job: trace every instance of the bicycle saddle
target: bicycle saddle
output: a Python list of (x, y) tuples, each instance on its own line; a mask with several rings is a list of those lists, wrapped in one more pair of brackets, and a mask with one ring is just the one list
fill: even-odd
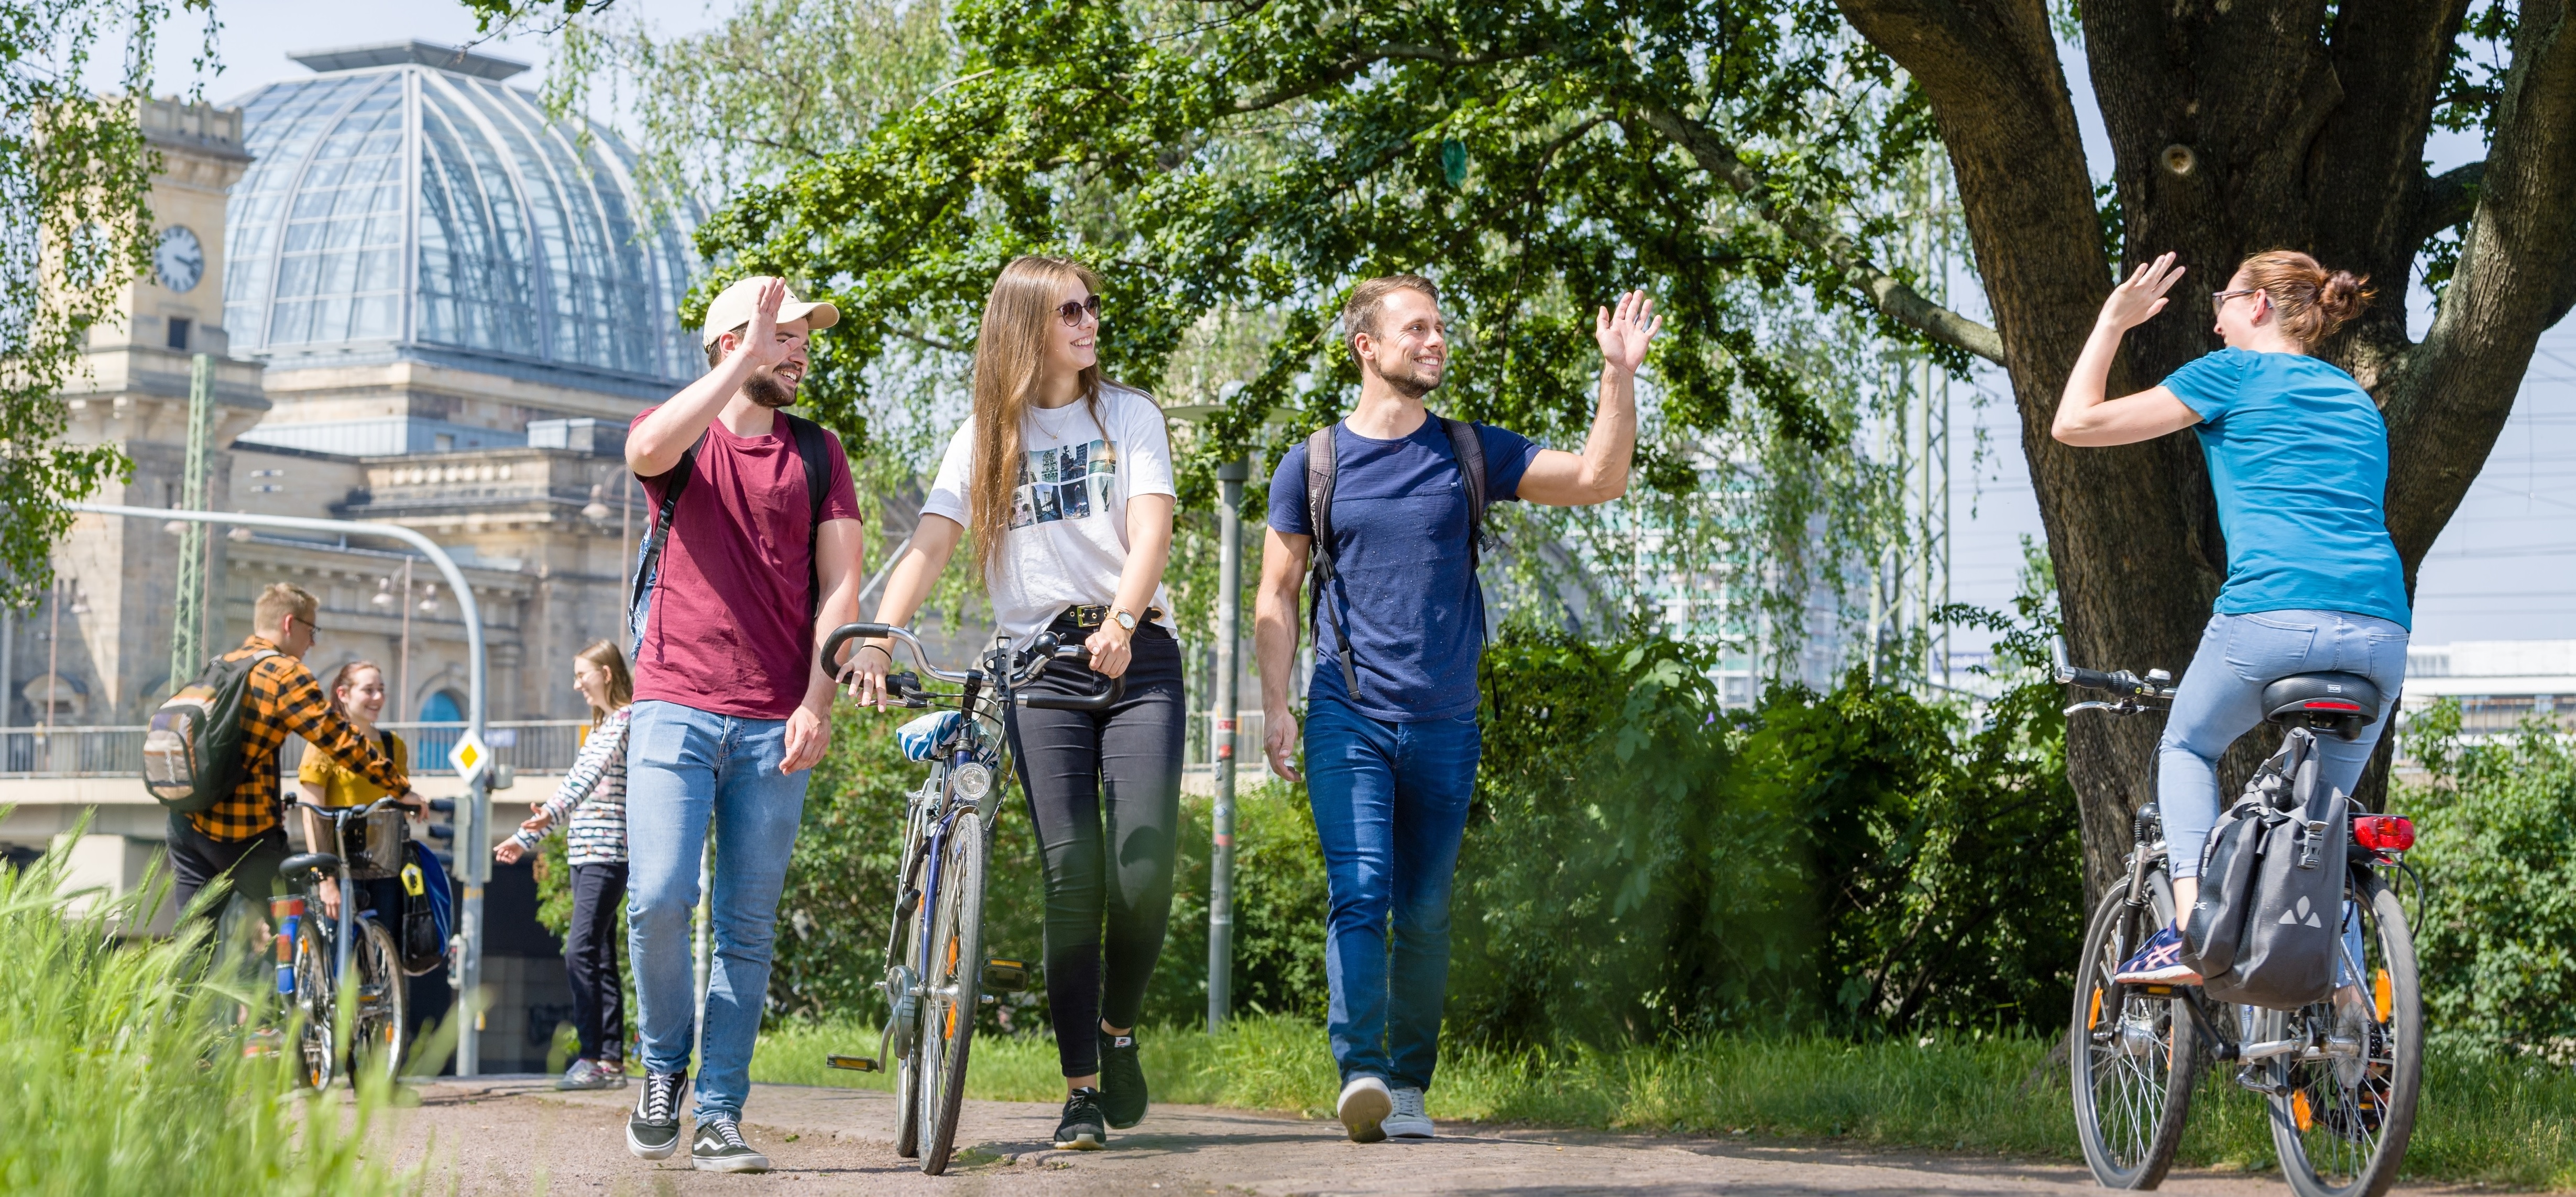
[(2348, 741), (2356, 739), (2362, 730), (2378, 717), (2383, 698), (2375, 684), (2365, 677), (2348, 673), (2330, 672), (2290, 675), (2267, 684), (2262, 694), (2262, 706), (2269, 721), (2286, 726), (2303, 726), (2329, 731)]
[(308, 873), (318, 875), (336, 871), (340, 864), (340, 858), (334, 854), (309, 852), (292, 855), (279, 864), (280, 875), (291, 879)]

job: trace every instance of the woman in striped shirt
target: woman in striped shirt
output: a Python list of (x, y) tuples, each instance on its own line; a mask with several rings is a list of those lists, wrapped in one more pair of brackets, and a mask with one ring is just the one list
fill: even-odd
[(494, 849), (496, 860), (513, 864), (535, 850), (549, 827), (565, 823), (575, 909), (564, 945), (580, 1053), (558, 1084), (559, 1089), (623, 1088), (624, 1029), (616, 918), (626, 890), (628, 867), (625, 810), (627, 728), (634, 687), (625, 657), (613, 641), (599, 640), (579, 652), (574, 663), (574, 686), (591, 705), (594, 727), (556, 793), (521, 824), (517, 832)]

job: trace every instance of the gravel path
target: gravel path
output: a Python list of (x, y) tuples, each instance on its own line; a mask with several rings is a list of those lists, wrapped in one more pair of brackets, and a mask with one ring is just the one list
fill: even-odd
[[(1333, 1122), (1209, 1107), (1157, 1106), (1145, 1125), (1115, 1135), (1108, 1152), (1057, 1152), (1048, 1143), (1058, 1110), (1044, 1103), (967, 1102), (960, 1155), (945, 1177), (927, 1177), (892, 1152), (892, 1097), (875, 1091), (762, 1085), (748, 1103), (745, 1132), (778, 1169), (762, 1177), (703, 1174), (690, 1169), (684, 1152), (658, 1164), (635, 1159), (623, 1148), (623, 1114), (636, 1090), (557, 1094), (549, 1077), (499, 1077), (425, 1084), (418, 1106), (397, 1111), (380, 1135), (400, 1144), (393, 1159), (403, 1167), (430, 1158), (430, 1193), (495, 1194), (887, 1194), (1256, 1194), (1265, 1195), (1484, 1193), (1561, 1197), (1583, 1194), (1859, 1197), (1873, 1194), (2036, 1195), (2101, 1192), (2081, 1166), (1688, 1138), (1443, 1125), (1441, 1138), (1425, 1143), (1351, 1144)], [(2188, 1195), (2287, 1194), (2278, 1177), (2196, 1174), (2169, 1179), (2161, 1191)]]

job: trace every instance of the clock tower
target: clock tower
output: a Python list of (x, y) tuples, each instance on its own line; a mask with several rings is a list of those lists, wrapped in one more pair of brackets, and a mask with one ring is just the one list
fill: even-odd
[[(215, 401), (207, 506), (228, 510), (229, 444), (268, 410), (259, 362), (234, 357), (223, 321), (225, 223), (229, 190), (253, 160), (244, 147), (241, 109), (146, 99), (137, 114), (147, 139), (162, 161), (148, 200), (152, 221), (152, 266), (126, 288), (121, 316), (92, 330), (83, 366), (66, 384), (67, 441), (115, 444), (135, 465), (130, 480), (106, 483), (92, 501), (151, 508), (178, 506), (185, 472), (193, 358), (202, 353), (212, 357)], [(6, 723), (21, 726), (42, 720), (49, 701), (55, 723), (138, 724), (177, 683), (168, 676), (181, 540), (156, 522), (84, 515), (55, 550), (62, 641), (32, 663), (24, 650), (1, 698), (12, 706)], [(212, 535), (205, 577), (218, 577), (226, 540)]]

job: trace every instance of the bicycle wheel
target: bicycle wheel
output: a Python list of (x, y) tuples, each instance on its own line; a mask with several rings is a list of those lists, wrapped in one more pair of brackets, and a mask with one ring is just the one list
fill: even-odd
[(2185, 990), (2174, 989), (2169, 996), (2153, 996), (2110, 981), (2119, 964), (2173, 915), (2170, 888), (2161, 872), (2150, 874), (2150, 902), (2143, 910), (2128, 906), (2129, 881), (2122, 879), (2102, 899), (2089, 925), (2079, 971), (2068, 1043), (2074, 1108), (2083, 1152), (2098, 1182), (2107, 1188), (2143, 1190), (2157, 1188), (2169, 1168), (2184, 1127), (2198, 1055), (2194, 1025), (2178, 1003), (2190, 1000)]
[(921, 1169), (928, 1175), (943, 1173), (954, 1146), (979, 998), (981, 967), (981, 920), (985, 879), (985, 843), (981, 819), (970, 810), (956, 816), (943, 845), (928, 975), (924, 978), (919, 1087), (920, 1122), (924, 1138)]
[[(891, 990), (887, 993), (889, 1021), (893, 1024), (888, 1046), (896, 1074), (896, 1155), (910, 1160), (920, 1156), (920, 1082), (923, 1060), (921, 1024), (917, 997), (911, 1017), (901, 1017), (898, 1007), (907, 999)], [(902, 916), (903, 925), (896, 937), (903, 954), (888, 969), (890, 976), (899, 976), (907, 986), (923, 954), (923, 945), (930, 941), (932, 912), (924, 902)], [(926, 869), (910, 868), (897, 888), (908, 891), (909, 886), (926, 882)]]
[(362, 918), (353, 957), (356, 988), (349, 1053), (349, 1066), (353, 1086), (362, 1070), (375, 1069), (391, 1080), (397, 1077), (404, 1057), (407, 996), (401, 953), (389, 930), (373, 918)]
[[(294, 969), (296, 990), (294, 1015), (301, 1019), (298, 1048), (301, 1062), (298, 1078), (308, 1089), (325, 1090), (337, 1076), (339, 1055), (335, 1032), (332, 987), (333, 956), (328, 941), (309, 917), (300, 927)], [(319, 910), (319, 900), (311, 900), (307, 909)]]
[(2269, 1103), (2274, 1142), (2287, 1181), (2299, 1197), (2380, 1197), (2395, 1181), (2411, 1134), (2421, 1082), (2423, 1027), (2418, 971), (2410, 931), (2397, 898), (2375, 875), (2364, 873), (2347, 888), (2347, 952), (2358, 937), (2359, 957), (2340, 970), (2338, 991), (2328, 1001), (2274, 1020), (2290, 1027), (2323, 1031), (2326, 1047), (2266, 1065), (2276, 1089)]

